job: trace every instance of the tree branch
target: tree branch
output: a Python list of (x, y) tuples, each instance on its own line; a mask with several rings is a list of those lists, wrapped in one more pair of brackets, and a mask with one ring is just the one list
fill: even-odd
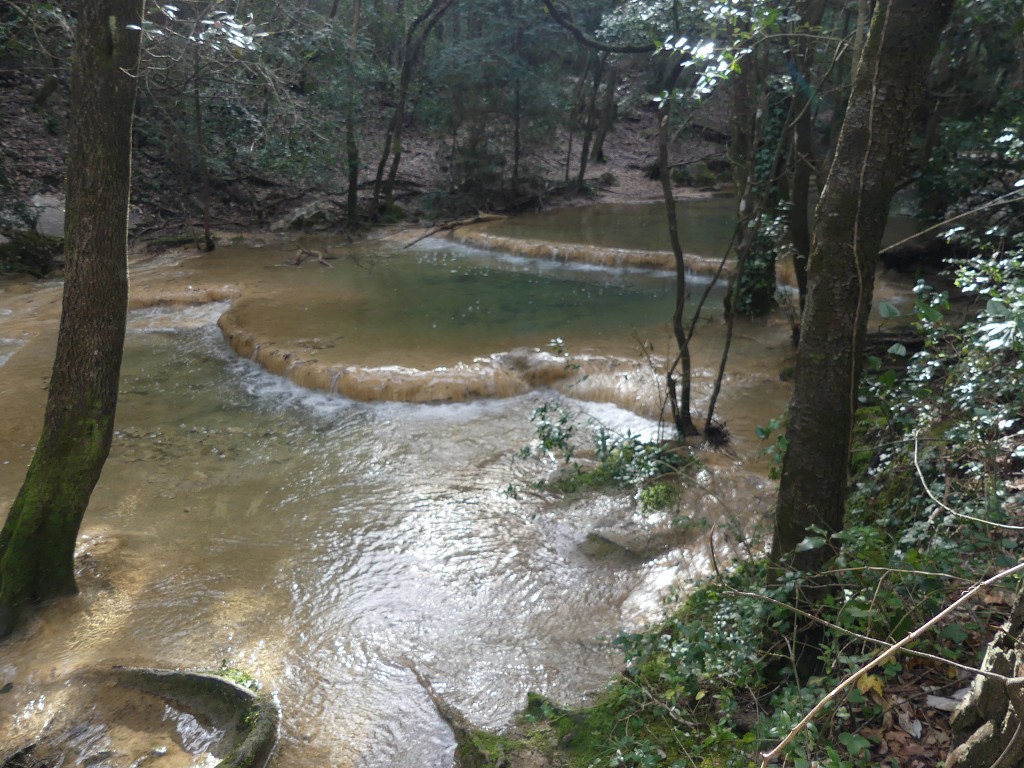
[[(980, 592), (1006, 578), (1024, 571), (1024, 563), (1019, 563), (977, 584), (950, 605), (898, 642), (892, 645), (869, 662), (848, 676), (814, 706), (803, 719), (793, 727), (788, 735), (771, 752), (763, 753), (761, 768), (767, 768), (817, 716), (822, 711), (844, 691), (870, 670), (880, 665), (905, 647), (919, 638), (926, 632), (965, 603), (972, 599)], [(1007, 679), (1008, 684), (1015, 679)]]
[(551, 18), (560, 26), (569, 31), (579, 44), (589, 48), (609, 53), (628, 54), (643, 54), (654, 53), (658, 47), (652, 43), (644, 45), (614, 45), (603, 43), (588, 36), (560, 12), (556, 9), (552, 0), (541, 0)]

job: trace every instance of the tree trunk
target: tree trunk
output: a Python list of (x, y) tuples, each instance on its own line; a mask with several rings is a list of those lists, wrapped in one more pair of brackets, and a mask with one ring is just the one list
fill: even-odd
[[(360, 30), (361, 0), (354, 0), (352, 12), (352, 27), (350, 31), (346, 110), (346, 151), (348, 176), (347, 199), (347, 220), (350, 229), (358, 224), (358, 192), (360, 161), (356, 132), (356, 70), (358, 53), (358, 39)], [(331, 10), (336, 13), (336, 4)]]
[(892, 194), (903, 164), (912, 117), (940, 34), (949, 17), (953, 0), (886, 0), (878, 4), (859, 67), (835, 157), (816, 212), (808, 291), (787, 430), (788, 448), (783, 464), (771, 555), (775, 564), (815, 572), (831, 557), (831, 546), (795, 551), (814, 525), (828, 534), (842, 530), (848, 479), (850, 445), (864, 336), (872, 300), (874, 273)]
[[(670, 172), (669, 151), (671, 98), (665, 98), (659, 111), (659, 173), (666, 210), (668, 230), (674, 257), (676, 282), (675, 305), (672, 321), (673, 332), (677, 343), (677, 355), (666, 375), (666, 386), (677, 436), (681, 440), (699, 433), (692, 420), (691, 411), (691, 362), (688, 345), (688, 340), (683, 321), (687, 293), (686, 268), (678, 230), (678, 224)], [(676, 368), (680, 369), (678, 388), (675, 374)], [(678, 74), (672, 80), (673, 88)], [(677, 66), (677, 73), (682, 71)]]
[(568, 187), (571, 177), (571, 167), (573, 152), (574, 129), (581, 113), (581, 106), (586, 85), (592, 63), (596, 60), (596, 56), (592, 50), (586, 60), (582, 71), (577, 82), (570, 104), (567, 120), (567, 146), (564, 181)]
[[(831, 168), (816, 211), (807, 296), (786, 434), (788, 448), (783, 461), (770, 558), (775, 576), (784, 569), (805, 572), (803, 584), (790, 598), (794, 605), (812, 613), (831, 588), (821, 571), (839, 547), (831, 535), (843, 529), (852, 433), (865, 335), (880, 244), (896, 182), (900, 174), (912, 119), (939, 36), (949, 17), (954, 0), (884, 0), (878, 3), (855, 77), (852, 92)], [(799, 621), (792, 631), (788, 649), (769, 663), (769, 674), (791, 664), (799, 679), (816, 670), (822, 629), (815, 622)], [(813, 532), (825, 538), (816, 546), (799, 546)]]
[(521, 82), (517, 77), (514, 82), (514, 95), (513, 108), (514, 112), (513, 123), (513, 167), (511, 181), (513, 194), (518, 195), (520, 184), (520, 169), (522, 150), (522, 138), (521, 123), (522, 119), (521, 98)]
[(605, 62), (601, 55), (595, 55), (595, 64), (592, 76), (592, 84), (590, 93), (586, 96), (580, 110), (583, 134), (579, 168), (577, 179), (577, 188), (582, 189), (585, 183), (585, 176), (590, 155), (590, 149), (596, 122), (596, 109), (597, 97), (604, 74)]
[(197, 43), (193, 43), (193, 97), (194, 119), (194, 138), (200, 171), (201, 195), (201, 202), (204, 242), (203, 250), (210, 252), (214, 250), (215, 244), (211, 234), (210, 219), (210, 204), (211, 190), (209, 168), (205, 144), (205, 135), (202, 111), (201, 90), (201, 46)]
[(609, 67), (604, 96), (596, 128), (591, 155), (591, 160), (600, 163), (606, 162), (604, 151), (604, 143), (614, 121), (616, 110), (616, 102), (615, 98), (619, 75), (618, 68), (614, 63)]
[[(432, 0), (429, 5), (411, 24), (406, 35), (396, 108), (385, 135), (384, 145), (374, 184), (374, 207), (378, 212), (390, 206), (393, 201), (393, 191), (402, 152), (401, 133), (407, 108), (410, 88), (417, 63), (430, 33), (443, 16), (454, 4), (456, 0)], [(383, 178), (388, 169), (387, 180)], [(392, 161), (388, 170), (389, 157)]]
[(811, 136), (812, 126), (810, 101), (803, 88), (798, 86), (794, 91), (793, 107), (795, 114), (793, 130), (793, 165), (790, 189), (790, 208), (788, 214), (788, 223), (794, 251), (794, 271), (798, 288), (800, 314), (805, 309), (808, 284), (808, 264), (811, 242), (809, 222), (810, 214), (810, 184), (814, 166)]
[[(776, 211), (783, 194), (781, 172), (783, 153), (782, 127), (777, 112), (783, 105), (778, 89), (771, 87), (763, 47), (755, 46), (739, 58), (739, 71), (732, 76), (732, 138), (729, 148), (737, 194), (737, 219), (742, 223), (737, 232), (736, 251), (743, 256), (730, 280), (724, 303), (726, 315), (766, 316), (776, 307), (776, 246), (765, 232), (768, 217)], [(750, 22), (746, 20), (737, 30), (739, 34), (750, 33)], [(749, 11), (749, 4), (738, 6)]]
[(355, 227), (359, 221), (358, 194), (360, 166), (360, 158), (356, 136), (354, 106), (350, 104), (347, 108), (346, 121), (346, 151), (347, 173), (347, 189), (346, 194), (348, 227)]
[(61, 321), (41, 436), (23, 484), (0, 534), (0, 637), (12, 631), (17, 613), (26, 603), (75, 593), (74, 548), (81, 521), (109, 450), (112, 438), (127, 309), (127, 211), (129, 192), (132, 117), (137, 81), (141, 33), (126, 27), (141, 24), (142, 0), (98, 0), (80, 4), (73, 57), (65, 236), (66, 273)]
[(813, 150), (812, 133), (812, 98), (811, 83), (815, 46), (807, 37), (822, 23), (826, 0), (806, 0), (798, 10), (802, 24), (806, 26), (806, 34), (798, 36), (794, 43), (790, 65), (795, 73), (793, 93), (792, 164), (790, 187), (790, 203), (788, 223), (794, 250), (794, 271), (798, 285), (799, 307), (801, 315), (805, 307), (807, 290), (807, 265), (810, 254), (811, 236), (809, 224), (810, 216), (810, 187), (817, 165)]

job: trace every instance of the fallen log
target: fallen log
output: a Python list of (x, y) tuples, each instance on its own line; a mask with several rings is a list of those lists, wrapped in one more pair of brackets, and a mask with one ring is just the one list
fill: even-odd
[(484, 213), (478, 211), (476, 215), (469, 217), (445, 223), (437, 226), (427, 232), (404, 246), (404, 248), (409, 248), (423, 240), (440, 232), (453, 230), (458, 227), (504, 219), (508, 217), (502, 214), (488, 213)]

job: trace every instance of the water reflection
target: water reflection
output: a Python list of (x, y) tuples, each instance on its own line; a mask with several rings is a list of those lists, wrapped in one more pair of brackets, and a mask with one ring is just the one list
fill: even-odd
[[(671, 250), (666, 224), (664, 203), (644, 202), (559, 208), (528, 216), (507, 219), (487, 224), (486, 231), (497, 236), (566, 243), (581, 243), (631, 250)], [(734, 232), (736, 202), (728, 196), (687, 201), (677, 204), (677, 216), (680, 235), (685, 251), (713, 258), (721, 257)]]
[[(566, 502), (529, 492), (529, 483), (553, 463), (527, 464), (516, 456), (534, 437), (529, 415), (547, 393), (445, 405), (367, 404), (301, 388), (234, 354), (213, 323), (226, 304), (198, 308), (138, 310), (131, 315), (114, 447), (85, 522), (80, 596), (49, 607), (3, 650), (0, 678), (15, 685), (0, 701), (0, 718), (8, 723), (82, 666), (121, 664), (217, 669), (223, 661), (249, 670), (279, 695), (284, 714), (282, 738), (274, 765), (414, 766), (450, 764), (454, 744), (408, 665), (428, 676), (442, 694), (478, 725), (500, 726), (520, 707), (530, 689), (570, 703), (603, 686), (619, 664), (609, 638), (623, 626), (647, 618), (657, 606), (656, 592), (700, 555), (674, 549), (652, 560), (597, 555), (586, 546), (593, 530), (647, 524), (629, 497), (583, 498)], [(413, 322), (426, 316), (410, 304), (417, 288), (446, 296), (450, 309), (477, 312), (475, 302), (419, 270), (422, 263), (468, 279), (475, 292), (497, 281), (510, 294), (515, 281), (538, 291), (539, 314), (546, 318), (558, 302), (528, 263), (506, 269), (492, 258), (425, 254), (412, 263), (387, 262), (386, 285), (405, 299), (385, 303), (382, 293), (362, 302), (361, 272), (323, 269), (278, 269), (281, 253), (226, 252), (191, 266), (190, 280), (210, 286), (232, 274), (244, 276), (239, 289), (262, 309), (252, 315), (279, 339), (327, 339), (348, 355), (433, 361), (478, 343), (490, 354), (499, 331), (485, 324), (477, 342), (468, 335), (477, 324), (453, 322), (436, 337), (426, 328), (366, 342), (370, 324), (352, 335), (349, 320), (318, 313), (341, 293), (370, 315), (398, 306)], [(614, 293), (639, 322), (656, 323), (657, 279), (613, 275), (562, 279), (561, 295), (588, 295), (603, 307)], [(612, 320), (569, 305), (581, 345), (600, 351), (632, 340), (611, 337)], [(747, 520), (769, 491), (763, 480), (736, 470), (730, 511)], [(574, 403), (573, 408), (600, 410), (622, 429), (653, 432), (658, 425), (614, 406)], [(0, 377), (22, 376), (40, 338), (19, 348), (0, 370)], [(777, 409), (764, 394), (775, 372), (748, 373), (762, 392), (757, 407)], [(19, 715), (10, 744), (29, 732), (37, 716)], [(751, 361), (772, 356), (751, 327)], [(9, 505), (16, 485), (4, 483), (0, 504)], [(27, 309), (2, 318), (35, 323)], [(518, 338), (511, 311), (502, 331)], [(538, 337), (563, 327), (546, 319)], [(510, 485), (525, 490), (517, 500), (504, 493)], [(710, 503), (706, 515), (724, 514)]]
[[(443, 765), (450, 757), (451, 739), (402, 659), (414, 660), (476, 723), (497, 724), (508, 718), (531, 688), (571, 700), (602, 682), (614, 670), (615, 656), (602, 640), (622, 622), (618, 606), (644, 578), (644, 567), (628, 572), (610, 571), (572, 552), (585, 520), (553, 520), (551, 511), (515, 503), (501, 493), (514, 477), (509, 454), (530, 440), (529, 400), (439, 408), (369, 407), (298, 390), (231, 356), (214, 328), (174, 333), (130, 334), (117, 441), (90, 510), (87, 529), (95, 536), (116, 533), (122, 543), (115, 552), (95, 556), (110, 588), (84, 590), (76, 611), (67, 606), (45, 616), (28, 637), (8, 647), (3, 674), (19, 688), (84, 663), (126, 662), (216, 668), (223, 659), (251, 670), (280, 692), (286, 715), (279, 765), (326, 759), (332, 765)], [(532, 518), (537, 514), (552, 528), (543, 531)]]

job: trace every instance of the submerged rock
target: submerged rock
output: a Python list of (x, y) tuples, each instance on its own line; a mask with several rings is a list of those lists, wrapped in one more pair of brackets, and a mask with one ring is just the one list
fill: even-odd
[(43, 696), (41, 700), (53, 699), (54, 714), (31, 742), (16, 746), (13, 752), (0, 756), (0, 768), (38, 768), (66, 763), (80, 765), (103, 765), (112, 768), (140, 768), (159, 759), (159, 765), (217, 766), (221, 768), (263, 768), (276, 742), (280, 717), (278, 706), (271, 696), (255, 692), (217, 674), (156, 669), (116, 667), (109, 671), (85, 671), (62, 683), (53, 696)]
[(169, 700), (189, 711), (221, 724), (227, 735), (220, 746), (228, 748), (227, 754), (218, 764), (219, 768), (261, 768), (267, 761), (276, 741), (280, 718), (279, 707), (270, 695), (257, 693), (217, 674), (149, 669), (120, 668), (114, 670), (113, 674), (119, 685), (143, 691)]

